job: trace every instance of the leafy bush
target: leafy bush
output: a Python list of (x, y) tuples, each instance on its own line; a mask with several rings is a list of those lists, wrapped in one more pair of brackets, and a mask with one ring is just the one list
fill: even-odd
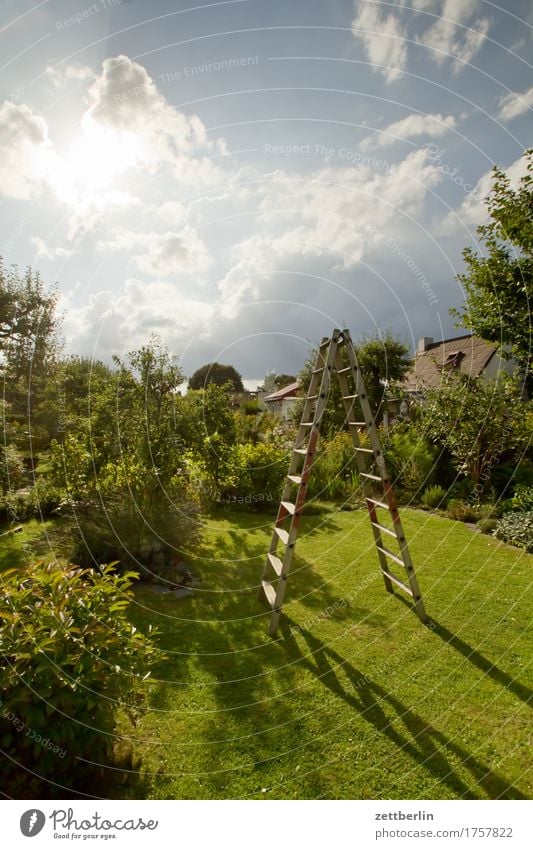
[(480, 517), (480, 510), (473, 505), (467, 502), (457, 499), (453, 499), (449, 501), (447, 508), (447, 515), (453, 520), (473, 523), (478, 521)]
[[(311, 471), (309, 490), (310, 496), (330, 500), (349, 497), (352, 491), (359, 488), (359, 480), (353, 443), (350, 434), (341, 432), (331, 438), (323, 441), (320, 449)], [(366, 435), (361, 434), (361, 444), (366, 447)]]
[(420, 433), (418, 428), (412, 428), (394, 430), (390, 436), (384, 441), (384, 451), (390, 476), (397, 491), (398, 497), (402, 499), (416, 499), (419, 493), (433, 481), (437, 448), (429, 443)]
[(533, 511), (533, 486), (529, 486), (524, 484), (518, 484), (515, 488), (514, 494), (511, 500), (512, 510), (529, 511)]
[(11, 445), (2, 445), (0, 448), (0, 493), (7, 493), (17, 490), (23, 485), (24, 477), (24, 466), (22, 456), (15, 446)]
[[(35, 563), (26, 573), (10, 570), (2, 574), (0, 617), (0, 652), (4, 661), (0, 668), (0, 745), (9, 757), (4, 759), (3, 789), (16, 797), (39, 798), (47, 793), (46, 780), (79, 789), (94, 777), (95, 768), (83, 763), (83, 758), (95, 764), (105, 764), (113, 758), (113, 735), (117, 720), (117, 709), (122, 706), (133, 720), (142, 696), (141, 682), (149, 675), (150, 666), (162, 657), (149, 636), (141, 635), (127, 620), (126, 609), (131, 599), (132, 572), (119, 577), (109, 565), (98, 572), (42, 563)], [(61, 795), (60, 788), (52, 786), (52, 796)], [(39, 779), (24, 770), (31, 770)]]
[(530, 553), (533, 553), (533, 510), (507, 513), (498, 521), (494, 534), (495, 537), (505, 542), (524, 549)]
[(38, 481), (35, 486), (9, 493), (4, 496), (5, 509), (13, 521), (22, 521), (34, 518), (49, 518), (60, 506), (65, 500), (65, 493), (53, 485), (44, 481)]
[(498, 524), (498, 520), (494, 518), (482, 518), (477, 522), (477, 526), (482, 533), (488, 534), (492, 534), (495, 529), (496, 529)]
[(428, 509), (444, 508), (448, 497), (447, 491), (442, 487), (438, 485), (434, 485), (427, 488), (423, 494), (421, 500), (422, 506)]
[(288, 469), (288, 454), (285, 449), (270, 443), (260, 442), (256, 444), (235, 445), (229, 465), (230, 470), (223, 483), (222, 488), (221, 501), (227, 503), (252, 505), (257, 509), (263, 509), (268, 506), (276, 505), (280, 498), (282, 486)]
[(106, 481), (101, 490), (101, 498), (76, 505), (72, 531), (75, 543), (72, 559), (86, 567), (116, 561), (120, 570), (134, 569), (140, 573), (141, 579), (150, 580), (156, 577), (171, 581), (175, 580), (175, 562), (198, 541), (201, 527), (198, 504), (188, 493), (183, 483), (177, 480), (164, 491), (154, 473), (145, 472), (131, 480), (129, 486), (118, 478), (112, 482)]

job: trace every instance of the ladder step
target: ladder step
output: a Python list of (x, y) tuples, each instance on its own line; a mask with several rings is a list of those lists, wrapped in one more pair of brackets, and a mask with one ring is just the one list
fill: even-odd
[(352, 394), (354, 395), (349, 395), (343, 396), (343, 399), (346, 400), (350, 400), (357, 399), (359, 396), (359, 394)]
[(383, 532), (396, 539), (398, 539), (398, 537), (396, 531), (392, 529), (382, 525), (379, 523), (375, 522), (371, 522), (372, 526), (373, 526), (382, 532)]
[(291, 482), (295, 484), (300, 485), (302, 481), (302, 477), (298, 475), (294, 475), (288, 474), (287, 477)]
[(369, 449), (361, 447), (355, 447), (354, 450), (366, 453), (373, 454), (373, 449)]
[(280, 577), (282, 573), (283, 568), (283, 564), (280, 558), (278, 558), (274, 553), (268, 553), (267, 557), (270, 564), (278, 577)]
[(359, 472), (361, 477), (376, 481), (381, 482), (382, 478), (380, 476), (368, 473)]
[(400, 565), (405, 567), (405, 563), (400, 557), (396, 555), (384, 546), (377, 545), (378, 550), (379, 550), (388, 557), (395, 562)]
[(294, 515), (296, 509), (296, 505), (294, 503), (286, 501), (281, 501), (281, 505), (284, 509), (289, 515)]
[(267, 581), (262, 580), (261, 584), (266, 598), (271, 607), (274, 608), (275, 604), (276, 597), (276, 593), (275, 589), (271, 583)]
[(323, 366), (316, 369), (312, 370), (311, 374), (317, 374), (325, 370), (325, 366)]
[(300, 427), (312, 427), (314, 424), (313, 420), (309, 422), (300, 422)]
[(306, 401), (311, 401), (317, 399), (319, 396), (319, 394), (315, 394), (306, 397)]
[(367, 423), (365, 422), (351, 421), (347, 423), (350, 426), (367, 427)]
[(281, 528), (277, 527), (274, 530), (275, 533), (279, 538), (284, 545), (287, 545), (289, 540), (289, 533), (285, 530)]
[(342, 374), (347, 373), (352, 371), (351, 365), (347, 367), (339, 370), (337, 370), (337, 374)]
[(308, 449), (306, 448), (296, 448), (292, 450), (296, 453), (302, 455), (306, 455), (308, 451)]
[(395, 584), (405, 591), (409, 595), (414, 598), (414, 595), (411, 589), (402, 581), (396, 576), (390, 572), (384, 571), (383, 574), (391, 580)]
[(368, 501), (381, 508), (388, 510), (390, 509), (388, 504), (385, 503), (373, 498), (365, 496), (365, 500)]

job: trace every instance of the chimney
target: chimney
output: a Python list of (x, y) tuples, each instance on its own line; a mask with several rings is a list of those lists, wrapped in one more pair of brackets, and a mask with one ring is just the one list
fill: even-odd
[(426, 351), (432, 345), (434, 341), (432, 337), (422, 337), (418, 340), (417, 349), (417, 353), (422, 353)]

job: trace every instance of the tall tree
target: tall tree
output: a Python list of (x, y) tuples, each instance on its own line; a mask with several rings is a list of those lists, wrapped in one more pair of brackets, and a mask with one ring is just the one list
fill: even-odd
[(196, 370), (189, 380), (189, 388), (193, 390), (206, 389), (209, 384), (214, 384), (220, 386), (229, 383), (235, 392), (243, 392), (244, 388), (241, 376), (233, 366), (221, 364), (214, 362), (205, 365)]
[(533, 392), (533, 348), (532, 317), (533, 295), (533, 148), (524, 153), (526, 173), (514, 190), (508, 176), (498, 168), (494, 168), (492, 189), (485, 202), (491, 219), (477, 229), (484, 244), (485, 255), (480, 255), (468, 247), (463, 254), (468, 270), (457, 277), (465, 288), (466, 296), (464, 308), (451, 311), (460, 318), (461, 324), (485, 340), (499, 344), (503, 357), (514, 358), (518, 362), (527, 391)]

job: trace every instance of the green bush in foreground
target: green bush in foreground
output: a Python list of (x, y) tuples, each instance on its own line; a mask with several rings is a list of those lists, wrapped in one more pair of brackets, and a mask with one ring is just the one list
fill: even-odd
[(494, 534), (495, 537), (503, 541), (524, 549), (529, 553), (533, 553), (533, 510), (528, 511), (510, 512), (505, 514), (498, 522)]
[(439, 485), (434, 485), (427, 488), (423, 494), (421, 500), (421, 505), (427, 509), (444, 508), (447, 500), (447, 491)]
[(61, 797), (63, 787), (80, 789), (98, 773), (98, 765), (112, 762), (118, 709), (122, 707), (132, 720), (141, 702), (141, 683), (149, 674), (151, 665), (162, 657), (150, 638), (135, 630), (126, 617), (126, 609), (130, 602), (133, 573), (117, 575), (111, 566), (104, 566), (101, 572), (36, 563), (26, 572), (11, 570), (2, 574), (0, 618), (0, 745), (4, 752), (3, 790), (18, 798)]

